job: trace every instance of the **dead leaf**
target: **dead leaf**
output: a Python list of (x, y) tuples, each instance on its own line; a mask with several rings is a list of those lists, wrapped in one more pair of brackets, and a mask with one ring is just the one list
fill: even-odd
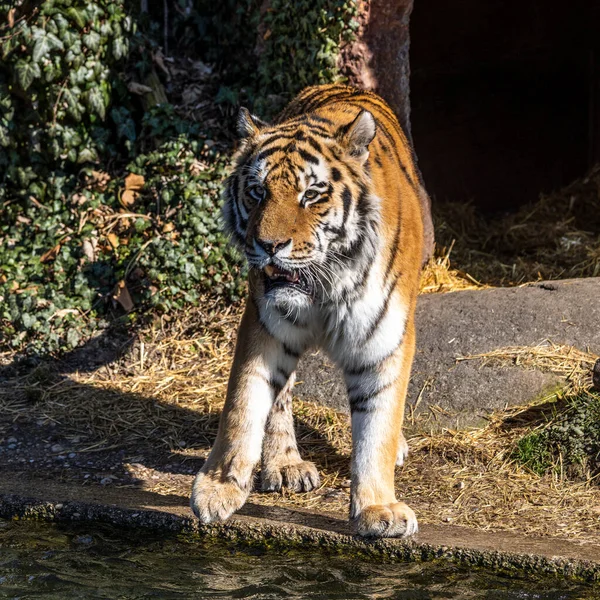
[(50, 318), (61, 318), (69, 314), (79, 314), (79, 311), (75, 309), (60, 309), (55, 312)]
[(29, 225), (30, 223), (31, 225), (31, 219), (27, 217), (21, 215), (17, 215), (16, 220), (20, 223)]
[(130, 92), (138, 95), (142, 95), (153, 92), (152, 88), (146, 85), (137, 82), (131, 81), (127, 87)]
[(121, 280), (115, 287), (112, 298), (121, 305), (126, 312), (129, 312), (135, 307), (128, 289), (125, 281)]
[(73, 203), (80, 206), (81, 205), (85, 203), (88, 199), (84, 194), (80, 193), (77, 193), (73, 194), (72, 199)]
[(43, 254), (40, 258), (41, 263), (45, 264), (54, 260), (58, 254), (61, 248), (61, 244), (59, 243), (49, 250)]
[(93, 187), (99, 191), (104, 191), (107, 187), (110, 181), (110, 177), (108, 173), (101, 171), (92, 170), (89, 184)]
[(169, 223), (165, 223), (165, 224), (162, 228), (162, 232), (164, 233), (168, 233), (174, 230), (176, 228), (175, 227), (174, 223), (170, 222)]
[(186, 106), (192, 105), (196, 105), (201, 98), (205, 95), (204, 87), (200, 85), (194, 83), (184, 89), (182, 93), (182, 103)]
[(165, 64), (165, 59), (164, 54), (159, 50), (152, 54), (152, 58), (155, 63), (166, 75), (168, 80), (172, 79), (170, 71)]
[(119, 245), (119, 239), (117, 235), (113, 233), (108, 233), (107, 238), (109, 242), (113, 249), (117, 249)]
[(8, 17), (8, 24), (10, 28), (14, 27), (15, 20), (16, 8), (12, 7), (8, 12), (7, 19)]
[(121, 204), (126, 208), (133, 206), (137, 198), (138, 194), (137, 192), (131, 189), (127, 189), (122, 192), (120, 198)]
[(191, 64), (196, 72), (196, 74), (202, 78), (206, 78), (211, 75), (212, 75), (213, 69), (212, 65), (209, 65), (200, 60), (196, 60)]
[(272, 34), (272, 30), (271, 29), (267, 29), (263, 36), (263, 40), (268, 40)]
[(96, 258), (97, 238), (84, 239), (82, 245), (83, 252), (85, 256), (89, 262), (95, 262)]
[(3, 275), (0, 275), (0, 284), (2, 284), (6, 283), (8, 279), (6, 275), (5, 274), (1, 274)]
[(125, 178), (125, 190), (132, 190), (137, 191), (142, 189), (145, 183), (145, 180), (143, 176), (131, 173)]

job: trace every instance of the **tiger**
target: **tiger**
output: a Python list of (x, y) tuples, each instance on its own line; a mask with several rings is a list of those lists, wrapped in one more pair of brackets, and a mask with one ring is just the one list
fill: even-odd
[(239, 329), (225, 402), (214, 446), (194, 481), (191, 498), (192, 512), (204, 523), (225, 520), (242, 507), (252, 490), (255, 467), (261, 462), (260, 483), (263, 491), (281, 491), (282, 487), (305, 493), (321, 486), (317, 466), (301, 458), (294, 432), (292, 398), (297, 362), (308, 349), (322, 348), (343, 372), (349, 402), (352, 446), (349, 520), (356, 534), (367, 537), (401, 537), (414, 535), (419, 529), (414, 511), (395, 495), (395, 465), (402, 465), (409, 449), (402, 431), (406, 394), (415, 348), (414, 314), (421, 268), (431, 249), (429, 203), (411, 146), (389, 105), (375, 93), (340, 84), (311, 86), (299, 93), (270, 125), (242, 107), (237, 124), (240, 141), (231, 172), (224, 185), (223, 215), (226, 231), (248, 261), (248, 298)]

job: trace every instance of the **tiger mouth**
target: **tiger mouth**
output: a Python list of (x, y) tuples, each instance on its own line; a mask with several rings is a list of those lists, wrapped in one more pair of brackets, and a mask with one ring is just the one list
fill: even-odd
[(284, 269), (275, 265), (270, 264), (263, 268), (265, 284), (265, 293), (276, 288), (291, 288), (302, 292), (309, 296), (313, 296), (313, 288), (300, 271)]

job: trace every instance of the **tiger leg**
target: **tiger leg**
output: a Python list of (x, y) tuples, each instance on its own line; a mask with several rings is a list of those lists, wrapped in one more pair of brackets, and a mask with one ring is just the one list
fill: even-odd
[(407, 458), (409, 453), (409, 449), (408, 444), (402, 431), (400, 429), (398, 447), (396, 458), (396, 466), (402, 466)]
[(268, 417), (263, 445), (261, 476), (261, 486), (263, 491), (279, 491), (284, 486), (296, 492), (305, 492), (310, 491), (318, 487), (320, 483), (319, 475), (315, 465), (308, 461), (303, 461), (299, 453), (295, 435), (292, 408), (292, 392), (295, 381), (295, 374), (292, 374), (283, 390), (276, 398)]
[(207, 523), (227, 518), (244, 504), (251, 490), (254, 468), (260, 459), (264, 434), (268, 416), (274, 401), (294, 370), (297, 362), (297, 357), (289, 355), (281, 343), (269, 335), (260, 324), (253, 303), (249, 301), (240, 327), (234, 360), (230, 377), (225, 405), (221, 417), (217, 437), (210, 454), (194, 482), (191, 499), (191, 508), (201, 521)]
[(369, 370), (359, 377), (352, 375), (353, 384), (349, 391), (352, 425), (353, 450), (352, 455), (352, 476), (350, 518), (355, 523), (358, 535), (373, 537), (402, 537), (414, 534), (418, 531), (417, 519), (411, 508), (396, 499), (394, 485), (394, 472), (397, 458), (405, 443), (401, 430), (404, 412), (404, 404), (414, 349), (414, 331), (411, 326), (406, 333), (404, 341), (396, 353), (384, 361), (377, 371)]

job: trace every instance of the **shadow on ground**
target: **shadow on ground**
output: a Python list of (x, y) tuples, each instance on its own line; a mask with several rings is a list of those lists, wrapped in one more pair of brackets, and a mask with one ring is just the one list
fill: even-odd
[[(121, 375), (127, 368), (127, 357), (136, 340), (122, 333), (107, 331), (82, 347), (58, 359), (46, 357), (22, 359), (0, 367), (0, 471), (4, 480), (41, 481), (73, 485), (89, 488), (145, 490), (149, 495), (148, 501), (151, 505), (170, 496), (186, 507), (192, 478), (202, 465), (216, 435), (222, 398), (214, 398), (215, 407), (202, 401), (192, 408), (139, 393), (125, 392), (111, 385), (111, 372), (118, 370)], [(332, 460), (341, 458), (325, 437), (301, 417), (297, 422), (297, 433), (303, 455), (310, 456), (321, 470)], [(106, 370), (97, 385), (83, 383), (75, 376)], [(313, 450), (319, 448), (318, 456)]]

